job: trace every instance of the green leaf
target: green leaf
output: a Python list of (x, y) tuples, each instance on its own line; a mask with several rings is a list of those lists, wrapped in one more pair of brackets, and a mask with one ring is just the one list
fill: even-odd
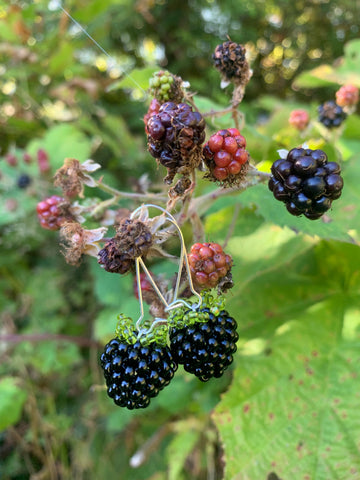
[(335, 242), (322, 242), (312, 249), (272, 271), (264, 269), (243, 288), (240, 295), (230, 300), (229, 308), (237, 313), (239, 324), (239, 349), (235, 359), (236, 366), (232, 385), (216, 409), (213, 417), (219, 430), (227, 458), (225, 480), (239, 480), (266, 479), (272, 471), (280, 478), (305, 478), (313, 480), (347, 480), (360, 471), (358, 448), (360, 440), (360, 424), (358, 413), (360, 384), (358, 370), (360, 339), (360, 277), (357, 269), (360, 264), (360, 250), (357, 246)]
[(0, 380), (0, 431), (4, 430), (10, 426), (16, 424), (20, 419), (23, 406), (27, 398), (27, 393), (16, 384), (16, 378), (5, 377)]
[(149, 80), (155, 72), (159, 71), (159, 67), (154, 66), (152, 67), (140, 68), (134, 69), (125, 76), (120, 80), (115, 82), (109, 86), (107, 90), (108, 92), (122, 88), (133, 89), (137, 87), (146, 90), (149, 88)]
[(72, 158), (76, 159), (80, 162), (82, 162), (89, 158), (91, 150), (91, 144), (88, 138), (79, 130), (74, 125), (68, 124), (64, 124), (60, 125), (57, 125), (48, 130), (42, 139), (36, 139), (31, 142), (26, 150), (34, 157), (39, 149), (44, 149), (48, 154), (53, 173), (54, 171), (62, 166), (65, 158)]
[(177, 480), (179, 479), (187, 458), (192, 451), (199, 438), (201, 433), (198, 429), (194, 429), (194, 419), (187, 419), (189, 420), (176, 422), (176, 425), (178, 432), (169, 445), (167, 449), (168, 465), (168, 480)]

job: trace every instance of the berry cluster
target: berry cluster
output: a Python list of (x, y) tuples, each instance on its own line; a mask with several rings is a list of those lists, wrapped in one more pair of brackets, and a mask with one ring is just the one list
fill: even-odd
[(119, 406), (131, 409), (145, 408), (149, 405), (151, 398), (156, 397), (162, 389), (169, 384), (175, 373), (177, 366), (168, 347), (162, 347), (153, 342), (144, 347), (138, 340), (133, 344), (129, 344), (125, 339), (113, 338), (105, 347), (100, 359), (106, 382), (108, 396), (113, 399), (114, 403)]
[(66, 219), (63, 213), (63, 209), (61, 208), (61, 204), (65, 201), (62, 197), (54, 195), (38, 203), (36, 209), (39, 220), (42, 227), (49, 230), (58, 230)]
[(227, 41), (222, 44), (218, 45), (215, 50), (213, 56), (214, 66), (221, 74), (223, 79), (226, 81), (234, 82), (235, 85), (246, 85), (250, 78), (250, 69), (246, 57), (246, 49), (241, 45), (231, 41)]
[(330, 129), (335, 128), (340, 126), (347, 116), (342, 107), (335, 102), (331, 100), (326, 102), (318, 107), (318, 112), (319, 116), (318, 117), (319, 121), (326, 127)]
[(359, 91), (357, 87), (353, 85), (343, 85), (336, 93), (336, 102), (339, 106), (344, 107), (350, 107), (354, 106), (358, 103), (359, 99)]
[(249, 154), (245, 149), (246, 143), (245, 139), (236, 128), (230, 128), (221, 130), (211, 136), (203, 148), (204, 159), (209, 171), (208, 178), (221, 183), (231, 185), (239, 183), (246, 173), (248, 168), (249, 160)]
[(306, 128), (309, 124), (310, 118), (309, 114), (306, 110), (300, 109), (296, 109), (298, 110), (294, 110), (290, 113), (289, 122), (290, 124), (298, 130), (301, 131), (305, 130)]
[(208, 288), (213, 288), (218, 284), (220, 280), (228, 274), (232, 266), (232, 258), (228, 255), (225, 254), (221, 246), (216, 243), (195, 243), (191, 248), (188, 258), (193, 282), (194, 282), (195, 286), (201, 289)]
[(210, 311), (207, 307), (199, 309), (197, 313), (201, 315), (203, 319), (189, 326), (181, 328), (173, 328), (170, 332), (171, 351), (176, 362), (183, 365), (186, 371), (195, 375), (204, 383), (213, 377), (217, 378), (221, 376), (228, 367), (233, 362), (233, 353), (237, 350), (236, 343), (238, 339), (238, 335), (236, 331), (237, 325), (236, 321), (224, 309), (216, 315)]
[(162, 71), (162, 70), (155, 73), (149, 82), (149, 88), (151, 95), (157, 99), (161, 104), (168, 101), (172, 101), (175, 103), (180, 103), (183, 99), (184, 95), (181, 87), (182, 83), (182, 79), (174, 75), (167, 71)]
[(20, 175), (17, 180), (17, 184), (18, 188), (22, 189), (26, 189), (32, 182), (32, 180), (30, 176), (26, 174), (20, 174)]
[(190, 105), (183, 103), (177, 104), (173, 102), (166, 102), (159, 108), (159, 113), (151, 116), (147, 125), (148, 133), (148, 147), (150, 154), (158, 160), (161, 164), (167, 168), (168, 174), (164, 181), (170, 184), (176, 173), (178, 173), (188, 176), (193, 169), (199, 166), (201, 162), (201, 146), (205, 139), (205, 121), (200, 113), (192, 110)]
[(116, 230), (116, 235), (108, 241), (98, 254), (98, 263), (103, 266), (106, 271), (113, 273), (118, 273), (123, 274), (129, 271), (134, 265), (135, 258), (146, 256), (153, 243), (153, 237), (148, 227), (142, 221), (125, 218), (120, 223)]
[(272, 175), (269, 181), (269, 187), (276, 199), (284, 202), (288, 211), (292, 214), (298, 216), (303, 214), (309, 219), (314, 220), (319, 218), (331, 207), (332, 201), (340, 197), (343, 185), (343, 180), (340, 174), (340, 166), (335, 162), (328, 162), (327, 155), (321, 150), (315, 150), (300, 148), (295, 148), (290, 151), (285, 159), (276, 160), (273, 164), (271, 168)]

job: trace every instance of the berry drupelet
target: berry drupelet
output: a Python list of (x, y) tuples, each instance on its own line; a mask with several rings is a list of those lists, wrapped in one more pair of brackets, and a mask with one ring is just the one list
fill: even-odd
[(169, 348), (166, 346), (160, 346), (153, 342), (148, 345), (142, 345), (140, 341), (130, 344), (125, 339), (113, 338), (105, 347), (100, 360), (106, 382), (108, 396), (113, 399), (114, 403), (121, 407), (125, 407), (131, 410), (136, 409), (145, 408), (149, 405), (151, 398), (156, 397), (162, 389), (169, 384), (174, 375), (177, 367)]
[(231, 128), (220, 130), (211, 136), (203, 148), (203, 152), (205, 163), (209, 171), (206, 177), (225, 186), (230, 186), (234, 184), (238, 184), (247, 173), (249, 162), (249, 154), (245, 149), (246, 143), (245, 139), (236, 128)]
[(329, 162), (326, 154), (321, 150), (315, 150), (300, 148), (295, 148), (290, 151), (285, 159), (279, 159), (274, 162), (271, 168), (272, 175), (269, 181), (269, 187), (276, 199), (284, 202), (289, 213), (296, 216), (303, 214), (308, 218), (312, 220), (318, 219), (331, 207), (332, 201), (340, 197), (343, 185), (343, 180), (340, 174), (340, 166), (335, 162)]
[(148, 137), (148, 147), (149, 153), (161, 163), (168, 171), (168, 175), (164, 178), (165, 183), (171, 184), (175, 175), (178, 173), (188, 177), (193, 169), (199, 166), (201, 162), (201, 157), (202, 145), (205, 139), (205, 122), (201, 114), (197, 111), (193, 111), (190, 105), (183, 103), (177, 104), (173, 102), (165, 102), (159, 109), (158, 114), (152, 115), (147, 123)]
[(209, 288), (213, 288), (217, 286), (221, 279), (225, 277), (230, 272), (232, 265), (232, 259), (229, 255), (225, 254), (221, 246), (216, 243), (195, 243), (191, 248), (188, 258), (191, 274), (195, 287), (200, 289)]
[(197, 310), (199, 320), (192, 324), (181, 328), (172, 328), (170, 331), (170, 348), (176, 362), (184, 366), (185, 371), (193, 374), (198, 377), (201, 381), (206, 382), (212, 377), (219, 378), (233, 361), (233, 355), (237, 349), (236, 344), (239, 337), (236, 330), (237, 326), (235, 319), (230, 316), (224, 309), (217, 314), (212, 313), (209, 308), (204, 307)]

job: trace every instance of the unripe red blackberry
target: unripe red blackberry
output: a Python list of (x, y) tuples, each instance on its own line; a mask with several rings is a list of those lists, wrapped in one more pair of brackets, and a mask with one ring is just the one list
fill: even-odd
[(298, 110), (293, 110), (290, 114), (289, 121), (290, 125), (291, 125), (300, 131), (305, 130), (305, 129), (308, 125), (310, 120), (310, 117), (308, 112), (302, 109), (296, 109)]
[(126, 339), (113, 338), (105, 347), (100, 360), (106, 382), (108, 396), (113, 399), (114, 403), (121, 407), (125, 407), (131, 410), (134, 409), (145, 408), (149, 405), (151, 398), (155, 397), (169, 384), (175, 373), (177, 366), (169, 349), (167, 346), (161, 346), (153, 342), (145, 346), (139, 341), (130, 344)]
[(49, 172), (50, 168), (49, 156), (47, 152), (43, 149), (39, 149), (37, 152), (37, 157), (38, 165), (40, 173), (45, 173)]
[(240, 183), (246, 174), (249, 166), (249, 153), (245, 149), (246, 143), (245, 139), (236, 128), (222, 129), (210, 137), (208, 141), (204, 146), (203, 150), (204, 160), (209, 171), (206, 178), (219, 183), (225, 186), (229, 186)]
[(59, 196), (54, 195), (38, 203), (36, 209), (40, 224), (44, 228), (50, 230), (56, 230), (60, 229), (61, 225), (65, 222), (66, 218), (62, 210), (61, 205), (65, 200)]
[(143, 119), (145, 124), (145, 132), (148, 136), (149, 132), (147, 126), (147, 124), (148, 122), (151, 117), (159, 112), (160, 105), (159, 101), (155, 98), (151, 100), (147, 113), (145, 114)]
[(216, 314), (212, 313), (209, 308), (203, 307), (194, 312), (186, 312), (192, 316), (198, 315), (200, 320), (181, 328), (170, 328), (170, 349), (176, 362), (183, 365), (186, 371), (195, 375), (202, 381), (206, 383), (211, 377), (219, 378), (233, 361), (233, 355), (237, 349), (236, 344), (239, 337), (236, 330), (237, 324), (234, 318), (230, 317), (227, 311), (223, 310)]
[(176, 104), (173, 102), (167, 102), (161, 105), (158, 114), (152, 116), (149, 120), (147, 125), (148, 133), (148, 149), (151, 155), (157, 159), (161, 164), (167, 168), (168, 174), (164, 181), (170, 184), (177, 173), (188, 177), (192, 170), (200, 165), (201, 161), (201, 146), (205, 139), (205, 121), (200, 113), (192, 110), (191, 106), (184, 103)]
[(5, 160), (8, 164), (9, 165), (14, 167), (17, 166), (18, 161), (16, 156), (13, 154), (9, 153), (5, 156)]
[(337, 104), (333, 101), (328, 101), (318, 107), (319, 121), (326, 127), (330, 129), (339, 127), (345, 119), (347, 115), (342, 108), (342, 107)]
[(279, 159), (274, 162), (271, 168), (272, 175), (269, 181), (269, 187), (276, 199), (284, 202), (289, 213), (296, 216), (303, 214), (309, 219), (314, 220), (319, 218), (331, 207), (332, 201), (340, 197), (343, 185), (343, 180), (340, 174), (340, 166), (335, 162), (329, 162), (326, 154), (321, 150), (315, 150), (300, 148), (295, 148), (290, 151), (285, 159)]
[(251, 76), (249, 65), (246, 59), (246, 49), (241, 45), (231, 41), (227, 41), (217, 46), (212, 57), (213, 59), (215, 68), (220, 72), (223, 80), (229, 82), (233, 82), (236, 86), (241, 85), (245, 86), (249, 81)]
[(184, 93), (181, 87), (183, 83), (181, 77), (176, 76), (167, 71), (162, 70), (155, 73), (149, 82), (149, 86), (150, 94), (158, 100), (161, 104), (166, 102), (171, 101), (175, 103), (179, 103), (183, 101)]
[(118, 273), (122, 274), (126, 273), (135, 266), (135, 258), (140, 257), (145, 257), (153, 244), (153, 237), (149, 229), (141, 220), (127, 218), (122, 220), (116, 230), (116, 235), (108, 241), (98, 254), (98, 263), (103, 266), (106, 271), (113, 273)]
[(195, 243), (191, 248), (188, 258), (193, 282), (198, 289), (213, 288), (217, 286), (222, 278), (223, 278), (230, 272), (233, 263), (231, 256), (225, 254), (221, 246), (216, 243)]
[(350, 107), (354, 106), (358, 103), (359, 99), (359, 91), (357, 87), (353, 85), (343, 85), (336, 93), (336, 102), (339, 106), (344, 107)]

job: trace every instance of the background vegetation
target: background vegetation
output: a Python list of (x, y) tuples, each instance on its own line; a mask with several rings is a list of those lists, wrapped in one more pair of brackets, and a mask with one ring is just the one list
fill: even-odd
[[(359, 363), (360, 237), (359, 191), (360, 173), (360, 118), (356, 112), (346, 120), (344, 129), (329, 136), (316, 122), (305, 139), (287, 121), (291, 109), (304, 107), (315, 121), (318, 103), (332, 98), (341, 84), (352, 83), (360, 87), (359, 6), (353, 0), (242, 1), (68, 0), (63, 5), (106, 51), (100, 50), (58, 6), (56, 1), (0, 1), (0, 459), (0, 478), (5, 480), (86, 479), (186, 480), (195, 479), (307, 480), (360, 479)], [(101, 164), (106, 181), (120, 189), (138, 191), (140, 179), (145, 173), (153, 184), (161, 184), (162, 173), (147, 152), (142, 118), (150, 103), (144, 92), (151, 74), (163, 66), (188, 81), (201, 111), (228, 106), (231, 90), (220, 90), (219, 74), (212, 68), (211, 55), (216, 45), (228, 37), (247, 46), (254, 74), (241, 105), (246, 121), (243, 131), (252, 157), (260, 168), (267, 171), (281, 148), (291, 148), (305, 141), (326, 151), (330, 160), (342, 161), (345, 185), (342, 197), (336, 201), (328, 223), (291, 217), (262, 184), (249, 189), (245, 193), (219, 200), (202, 216), (209, 241), (225, 242), (235, 260), (234, 277), (236, 286), (228, 296), (228, 311), (238, 319), (240, 339), (234, 365), (221, 379), (202, 384), (179, 371), (171, 385), (146, 410), (131, 412), (118, 408), (107, 398), (98, 361), (103, 344), (112, 337), (117, 313), (138, 316), (132, 276), (115, 276), (101, 270), (94, 259), (85, 260), (78, 269), (67, 265), (59, 250), (57, 234), (40, 229), (34, 210), (38, 201), (55, 192), (51, 178), (67, 156), (83, 161), (90, 157)], [(207, 122), (208, 133), (229, 126), (230, 116)], [(163, 261), (150, 266), (155, 273), (174, 268)], [(24, 173), (33, 180), (27, 188), (18, 188), (18, 179)], [(39, 150), (47, 152), (50, 169), (40, 167)], [(191, 228), (186, 224), (184, 234), (191, 244)], [(121, 206), (132, 208), (138, 204), (122, 201)], [(200, 190), (210, 188), (200, 182)]]

